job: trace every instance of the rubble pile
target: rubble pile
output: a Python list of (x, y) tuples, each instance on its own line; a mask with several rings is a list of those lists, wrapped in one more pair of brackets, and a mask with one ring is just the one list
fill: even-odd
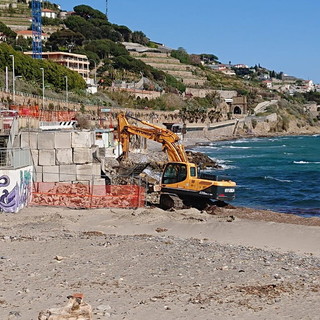
[(213, 160), (205, 154), (201, 153), (202, 152), (186, 151), (188, 158), (189, 161), (196, 164), (202, 169), (207, 168), (211, 168), (220, 169), (222, 168), (217, 162)]
[(68, 297), (68, 302), (65, 307), (48, 309), (39, 313), (38, 320), (93, 320), (92, 313), (92, 307), (88, 304), (83, 301), (83, 294), (75, 294)]

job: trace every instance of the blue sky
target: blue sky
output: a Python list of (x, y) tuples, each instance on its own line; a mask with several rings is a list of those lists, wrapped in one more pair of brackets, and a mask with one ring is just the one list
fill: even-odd
[[(258, 64), (272, 70), (303, 78), (312, 80), (316, 83), (320, 83), (320, 44), (319, 40), (320, 28), (320, 0), (226, 0), (222, 1), (208, 0), (164, 0), (160, 1), (140, 0), (108, 0), (109, 6), (109, 21), (121, 25), (125, 25), (133, 31), (143, 31), (151, 40), (162, 43), (175, 49), (182, 46), (189, 53), (212, 53), (218, 56), (221, 62), (243, 63), (250, 66)], [(63, 10), (71, 10), (75, 5), (86, 4), (105, 13), (106, 0), (56, 0), (55, 2), (61, 5)]]

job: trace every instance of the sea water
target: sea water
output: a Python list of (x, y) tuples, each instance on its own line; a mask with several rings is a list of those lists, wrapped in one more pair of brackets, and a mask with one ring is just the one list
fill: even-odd
[(223, 169), (217, 173), (229, 175), (231, 179), (237, 183), (236, 198), (232, 203), (237, 206), (265, 209), (281, 212), (297, 214), (308, 217), (313, 216), (320, 216), (320, 135), (312, 136), (292, 136), (269, 138), (256, 138), (214, 142), (207, 146), (197, 146), (195, 151), (201, 151), (220, 163)]

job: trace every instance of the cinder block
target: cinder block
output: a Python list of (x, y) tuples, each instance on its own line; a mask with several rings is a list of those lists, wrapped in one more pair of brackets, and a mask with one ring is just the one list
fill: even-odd
[(92, 166), (92, 173), (96, 178), (100, 178), (101, 176), (101, 163), (93, 163)]
[(62, 164), (72, 164), (73, 160), (72, 155), (72, 149), (70, 148), (68, 149), (56, 149), (56, 163), (57, 165)]
[(78, 164), (83, 164), (90, 163), (93, 161), (93, 157), (92, 153), (91, 148), (73, 148), (73, 163)]
[(82, 184), (88, 186), (90, 186), (90, 181), (88, 180), (80, 180), (82, 181), (75, 180), (77, 181), (72, 181), (73, 184)]
[(55, 132), (55, 144), (54, 144), (56, 149), (60, 148), (63, 149), (71, 148), (71, 132)]
[(55, 184), (54, 182), (49, 182), (51, 183), (40, 183), (38, 186), (38, 187), (37, 191), (39, 192), (46, 193), (52, 189), (54, 188)]
[(55, 165), (55, 150), (53, 149), (49, 150), (43, 149), (39, 149), (39, 159), (38, 164), (41, 165), (45, 166), (45, 165), (49, 166), (50, 165)]
[(76, 165), (72, 164), (68, 165), (60, 165), (59, 168), (59, 178), (60, 182), (66, 182), (73, 181), (77, 179), (76, 177), (77, 177)]
[(92, 164), (85, 164), (81, 165), (76, 165), (76, 174), (77, 172), (76, 180), (79, 181), (85, 180), (90, 181), (94, 178), (93, 173), (93, 168)]
[(41, 166), (36, 166), (35, 164), (34, 169), (34, 178), (35, 176), (34, 181), (37, 182), (43, 182), (43, 167)]
[(39, 150), (46, 149), (54, 149), (55, 137), (55, 132), (39, 132), (38, 137), (38, 148)]
[(59, 166), (43, 166), (43, 182), (59, 182)]
[(38, 160), (39, 156), (39, 151), (37, 150), (31, 150), (31, 154), (33, 162), (34, 167), (35, 166), (38, 166), (39, 162)]
[(96, 186), (102, 186), (106, 185), (106, 182), (104, 178), (97, 178), (93, 180), (93, 185)]
[(38, 132), (24, 131), (21, 132), (21, 137), (20, 144), (21, 148), (27, 148), (34, 149), (38, 149)]
[(93, 136), (94, 132), (86, 131), (74, 131), (76, 132), (72, 132), (72, 147), (75, 148), (86, 148), (84, 147), (90, 148), (94, 143), (94, 138)]

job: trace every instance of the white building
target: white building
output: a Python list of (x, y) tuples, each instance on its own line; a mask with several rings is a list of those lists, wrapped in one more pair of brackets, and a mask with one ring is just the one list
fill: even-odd
[(41, 16), (44, 17), (56, 19), (57, 17), (57, 13), (55, 11), (48, 9), (42, 9)]

